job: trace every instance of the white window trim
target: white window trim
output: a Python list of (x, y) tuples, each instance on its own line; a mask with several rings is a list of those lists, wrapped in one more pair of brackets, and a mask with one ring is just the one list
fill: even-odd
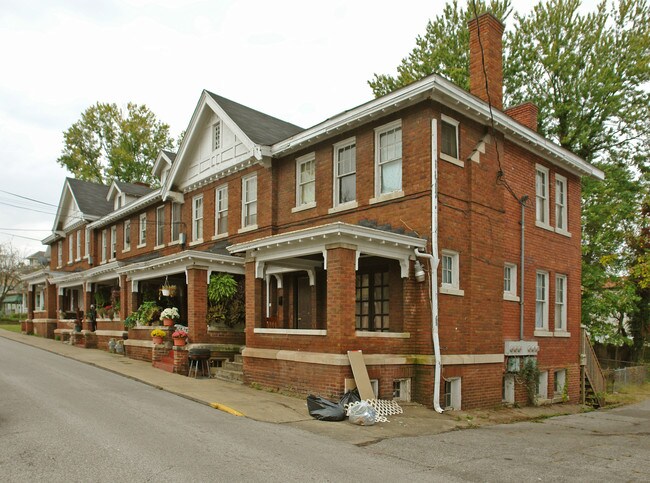
[(63, 241), (59, 239), (57, 246), (57, 268), (58, 268), (62, 267), (63, 263)]
[[(537, 270), (535, 278), (535, 317), (535, 324), (534, 335), (543, 337), (553, 335), (549, 330), (549, 318), (548, 314), (549, 306), (549, 272), (541, 270)], [(546, 283), (544, 288), (545, 294), (545, 301), (543, 313), (542, 327), (537, 326), (537, 304), (538, 300), (537, 295), (538, 287), (538, 283), (537, 279), (539, 275), (544, 275)]]
[[(566, 384), (566, 369), (558, 369), (554, 371), (554, 397), (558, 397), (561, 399), (564, 393), (564, 388)], [(555, 386), (559, 384), (557, 383), (561, 383), (561, 387), (560, 391), (555, 391)]]
[(73, 254), (73, 250), (74, 234), (70, 234), (67, 238), (68, 246), (68, 258), (67, 263), (68, 265), (72, 264), (74, 259)]
[[(241, 233), (253, 230), (258, 228), (258, 223), (247, 225), (245, 224), (246, 216), (246, 206), (253, 201), (246, 199), (246, 191), (245, 187), (247, 181), (253, 178), (256, 178), (256, 183), (255, 202), (258, 203), (258, 195), (259, 189), (257, 177), (257, 172), (248, 176), (242, 177), (241, 192), (241, 227), (238, 231), (238, 233)], [(259, 220), (259, 204), (257, 204), (257, 210), (256, 215)]]
[[(177, 244), (180, 240), (181, 227), (182, 209), (182, 203), (172, 202), (170, 212), (170, 241), (169, 245)], [(174, 207), (179, 205), (179, 218), (177, 221), (174, 217)], [(174, 228), (175, 224), (178, 224), (178, 237), (174, 240)]]
[[(555, 307), (554, 315), (555, 313), (554, 329), (556, 333), (561, 332), (567, 332), (567, 287), (568, 279), (565, 274), (556, 274), (555, 279)], [(563, 300), (561, 310), (563, 322), (564, 327), (558, 328), (557, 323), (558, 293), (558, 280), (563, 280)]]
[[(370, 200), (370, 203), (374, 203), (384, 201), (398, 197), (404, 196), (403, 187), (403, 178), (402, 181), (402, 185), (399, 190), (385, 193), (381, 193), (381, 176), (380, 153), (380, 136), (386, 132), (398, 127), (402, 128), (402, 123), (401, 118), (397, 120), (374, 129), (375, 136), (374, 147), (375, 189), (375, 197)], [(403, 151), (400, 160), (400, 167), (403, 175)], [(402, 144), (403, 142), (403, 131), (402, 134)]]
[[(554, 230), (550, 224), (550, 182), (549, 184), (550, 175), (549, 169), (539, 164), (536, 164), (535, 175), (535, 202), (536, 226), (547, 230), (554, 231)], [(545, 198), (546, 202), (544, 206), (544, 215), (545, 221), (538, 220), (537, 211), (538, 196), (537, 185), (537, 172), (545, 173), (546, 187)]]
[[(130, 219), (123, 221), (123, 248), (122, 253), (129, 252), (131, 247), (130, 237), (131, 233), (131, 221)], [(127, 242), (127, 233), (129, 235), (129, 239)]]
[(116, 260), (117, 252), (117, 225), (112, 225), (110, 231), (111, 229), (110, 236), (111, 234), (110, 241), (110, 257), (109, 261), (114, 261)]
[(520, 298), (517, 294), (517, 281), (518, 283), (517, 274), (517, 265), (513, 263), (504, 263), (504, 282), (505, 280), (505, 268), (510, 268), (511, 276), (511, 290), (503, 292), (503, 299), (508, 301), (512, 301), (519, 302)]
[[(226, 216), (229, 216), (229, 200), (228, 185), (224, 184), (215, 189), (215, 205), (214, 210), (215, 214), (214, 227), (215, 235), (211, 238), (214, 240), (227, 237), (228, 235), (228, 229), (224, 232), (219, 233), (218, 231), (220, 216), (218, 216), (222, 213), (226, 213)], [(219, 192), (225, 192), (225, 209), (219, 210)]]
[(294, 212), (309, 209), (316, 207), (316, 200), (309, 202), (304, 202), (301, 198), (300, 169), (302, 165), (310, 162), (314, 162), (314, 180), (310, 182), (314, 184), (314, 196), (316, 188), (315, 157), (315, 153), (312, 152), (298, 158), (296, 158), (295, 166), (296, 170), (295, 183), (295, 198), (296, 202), (295, 207), (290, 211)]
[[(357, 171), (356, 154), (356, 137), (351, 137), (333, 145), (333, 196), (332, 209), (329, 210), (330, 214), (338, 211), (355, 208), (358, 206), (356, 198), (356, 175)], [(339, 196), (339, 187), (338, 156), (339, 152), (355, 144), (355, 168), (354, 172), (355, 176), (355, 199), (347, 202), (341, 203), (338, 202)]]
[(548, 371), (540, 371), (539, 375), (537, 397), (541, 400), (548, 400)]
[[(190, 244), (191, 246), (203, 242), (204, 229), (205, 227), (203, 222), (204, 218), (204, 211), (203, 194), (192, 197), (192, 240)], [(196, 203), (200, 200), (201, 202), (201, 217), (199, 218), (197, 217), (196, 208)], [(201, 220), (201, 235), (199, 238), (197, 231), (197, 221)]]
[[(147, 230), (146, 217), (146, 213), (142, 213), (139, 217), (138, 234), (138, 243), (137, 248), (141, 248), (146, 247)], [(144, 233), (144, 238), (143, 236)]]
[(460, 167), (464, 167), (465, 163), (459, 158), (455, 158), (449, 155), (442, 152), (442, 122), (452, 125), (456, 128), (456, 152), (460, 155), (459, 136), (459, 121), (456, 120), (444, 114), (441, 114), (440, 137), (440, 159), (451, 163), (455, 165)]
[(84, 249), (85, 253), (84, 258), (88, 259), (90, 255), (90, 243), (91, 231), (88, 227), (87, 229), (86, 227), (85, 232)]
[[(555, 207), (556, 211), (555, 224), (556, 224), (555, 231), (557, 233), (571, 238), (571, 234), (568, 229), (568, 182), (567, 178), (559, 174), (555, 174), (555, 179), (556, 183), (555, 188)], [(557, 198), (558, 194), (557, 186), (558, 182), (562, 184), (564, 188), (564, 196), (563, 215), (565, 227), (557, 226), (558, 220), (557, 214), (557, 210), (559, 206)]]
[[(164, 241), (164, 205), (156, 208), (156, 239), (155, 243), (154, 248), (155, 249), (161, 248), (165, 246)], [(162, 238), (162, 240), (159, 239), (159, 234)], [(160, 214), (162, 210), (162, 218)]]
[(82, 255), (81, 254), (81, 230), (77, 230), (76, 233), (76, 256), (75, 261), (79, 262), (81, 259)]
[(442, 250), (440, 266), (442, 271), (442, 259), (444, 256), (448, 256), (452, 258), (452, 280), (451, 284), (441, 282), (443, 281), (442, 272), (440, 278), (441, 284), (439, 291), (441, 294), (445, 294), (459, 296), (464, 296), (464, 290), (461, 290), (459, 282), (460, 278), (460, 257), (458, 252), (444, 249), (446, 250)]
[(107, 229), (103, 229), (102, 232), (102, 236), (101, 257), (101, 262), (99, 263), (106, 263), (107, 259), (108, 251), (108, 242)]

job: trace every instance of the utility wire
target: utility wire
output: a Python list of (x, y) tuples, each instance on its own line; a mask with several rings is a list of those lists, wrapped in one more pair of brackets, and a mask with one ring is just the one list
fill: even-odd
[(17, 231), (35, 232), (38, 231), (44, 231), (48, 232), (52, 230), (48, 229), (32, 229), (18, 228), (0, 227), (0, 230)]
[(40, 239), (18, 235), (2, 232), (0, 232), (0, 235), (4, 235), (12, 237), (16, 237), (25, 239), (41, 242), (43, 241)]
[(38, 200), (21, 195), (0, 189), (0, 192), (13, 196), (27, 200), (37, 203), (50, 206), (57, 207), (59, 206), (57, 205), (56, 205)]

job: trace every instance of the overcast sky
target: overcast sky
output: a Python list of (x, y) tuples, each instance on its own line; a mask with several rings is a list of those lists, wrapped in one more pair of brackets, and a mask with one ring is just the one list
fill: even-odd
[[(159, 119), (169, 124), (174, 139), (187, 125), (203, 88), (300, 126), (307, 127), (373, 98), (367, 82), (375, 72), (394, 74), (396, 65), (414, 48), (416, 35), (424, 33), (427, 20), (441, 13), (444, 2), (429, 0), (408, 0), (401, 2), (378, 0), (330, 0), (326, 2), (291, 1), (169, 0), (0, 0), (0, 197), (0, 243), (10, 241), (27, 254), (42, 249), (41, 242), (19, 237), (45, 238), (52, 228), (56, 207), (32, 202), (5, 193), (10, 192), (56, 206), (67, 173), (56, 161), (63, 147), (63, 132), (80, 117), (81, 112), (97, 101), (125, 106), (128, 101), (147, 105)], [(522, 14), (530, 9), (528, 1), (514, 0), (514, 8)], [(582, 2), (590, 9), (594, 2)]]

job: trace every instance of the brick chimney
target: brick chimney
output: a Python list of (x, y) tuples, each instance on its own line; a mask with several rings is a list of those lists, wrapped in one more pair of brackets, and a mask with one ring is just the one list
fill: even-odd
[[(503, 24), (490, 13), (485, 13), (469, 21), (468, 25), (470, 37), (470, 92), (486, 102), (490, 101), (493, 107), (501, 110), (503, 106), (503, 71), (502, 36), (504, 29)], [(488, 83), (488, 92), (486, 92), (485, 72), (487, 73)], [(485, 63), (485, 71), (483, 64), (483, 59)]]
[(514, 106), (505, 110), (505, 114), (506, 114), (515, 120), (536, 132), (538, 128), (538, 108), (533, 102), (525, 102), (525, 103)]

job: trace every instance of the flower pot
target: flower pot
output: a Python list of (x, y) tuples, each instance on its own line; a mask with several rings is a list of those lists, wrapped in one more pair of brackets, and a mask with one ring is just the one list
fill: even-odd
[(186, 339), (184, 338), (174, 338), (173, 341), (174, 346), (185, 346), (186, 344)]
[(170, 290), (165, 288), (164, 287), (161, 291), (163, 296), (167, 296), (166, 297), (170, 296)]
[(166, 326), (172, 326), (174, 325), (174, 321), (172, 319), (166, 318), (164, 319), (163, 320), (163, 325)]
[(153, 337), (152, 340), (154, 344), (162, 344), (163, 342), (163, 338), (161, 337)]

